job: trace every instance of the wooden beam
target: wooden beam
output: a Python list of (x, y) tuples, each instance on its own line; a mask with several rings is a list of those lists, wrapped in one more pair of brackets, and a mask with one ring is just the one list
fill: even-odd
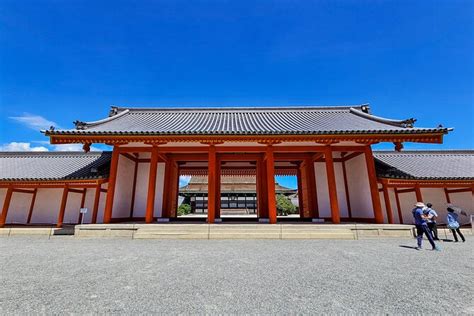
[(394, 189), (396, 202), (398, 215), (399, 217), (399, 223), (402, 224), (403, 224), (403, 217), (402, 212), (401, 205), (399, 197), (399, 192), (397, 188), (395, 187)]
[(343, 157), (343, 160), (344, 162), (356, 157), (364, 153), (362, 152), (354, 152), (348, 155)]
[(473, 190), (470, 188), (462, 188), (458, 189), (450, 189), (452, 190), (446, 189), (449, 193), (461, 193), (470, 192)]
[(134, 208), (136, 191), (137, 177), (139, 164), (137, 159), (136, 158), (134, 166), (134, 170), (133, 179), (131, 196), (130, 209), (129, 217), (132, 218), (133, 218)]
[(377, 178), (373, 156), (372, 151), (370, 146), (366, 146), (364, 150), (367, 169), (371, 195), (372, 202), (374, 213), (375, 222), (381, 225), (384, 221), (381, 205), (377, 182)]
[(408, 193), (415, 192), (415, 189), (413, 188), (409, 188), (407, 189), (397, 189), (397, 190), (399, 194), (404, 193)]
[(208, 149), (208, 198), (207, 202), (208, 216), (207, 220), (210, 224), (215, 222), (216, 208), (216, 183), (217, 179), (216, 166), (217, 161), (216, 154), (216, 150), (215, 145), (210, 145)]
[(78, 189), (69, 188), (69, 193), (74, 193), (83, 194), (83, 188), (82, 190)]
[(423, 199), (420, 187), (419, 185), (415, 185), (415, 191), (417, 202), (423, 202)]
[(7, 190), (7, 192), (4, 201), (2, 211), (0, 218), (0, 228), (5, 226), (6, 221), (9, 208), (13, 192), (13, 188), (11, 187), (10, 186)]
[[(265, 146), (228, 146), (216, 145), (216, 153), (263, 153), (266, 151)], [(275, 145), (273, 150), (274, 154), (279, 153), (295, 153), (299, 152), (303, 153), (314, 152), (312, 153), (320, 152), (324, 152), (324, 146), (297, 146)], [(165, 153), (205, 153), (208, 151), (207, 147), (201, 146), (160, 146), (160, 152)], [(334, 151), (338, 152), (351, 151), (355, 151), (364, 152), (364, 146), (332, 146)], [(124, 151), (131, 147), (122, 147), (120, 151)], [(146, 148), (146, 151), (142, 148), (141, 152), (145, 151), (149, 152), (151, 148)], [(136, 153), (140, 147), (137, 147)], [(131, 148), (129, 151), (134, 152)]]
[(19, 193), (32, 194), (36, 193), (35, 192), (34, 188), (33, 190), (27, 190), (15, 188), (13, 190), (14, 193)]
[(352, 212), (350, 200), (350, 194), (349, 190), (347, 176), (346, 161), (345, 159), (342, 163), (342, 167), (344, 184), (346, 201), (348, 212), (348, 217), (351, 218), (352, 218)]
[(35, 202), (37, 194), (37, 188), (35, 188), (32, 197), (28, 214), (27, 220), (27, 224), (30, 224), (33, 212)]
[[(25, 188), (30, 189), (39, 188), (37, 189), (44, 188), (58, 188), (63, 189), (66, 185), (71, 188), (95, 188), (98, 182), (86, 184), (71, 184), (67, 183), (57, 184), (36, 184), (20, 183), (16, 183), (14, 182), (10, 184), (0, 184), (0, 188), (7, 188), (12, 185), (15, 186), (15, 190), (18, 190), (18, 188)], [(20, 192), (23, 193), (33, 193), (32, 189), (31, 192)]]
[(383, 193), (384, 199), (388, 222), (389, 224), (393, 224), (394, 223), (393, 214), (391, 206), (389, 194), (388, 189), (385, 183), (382, 183), (383, 188)]
[(130, 154), (131, 153), (125, 152), (120, 154), (125, 157), (134, 162), (137, 162), (137, 158)]
[(63, 224), (64, 219), (68, 196), (69, 188), (66, 186), (63, 190), (63, 192), (60, 206), (57, 223), (57, 228), (61, 228)]
[(147, 147), (120, 147), (117, 145), (115, 145), (114, 148), (116, 147), (119, 152), (122, 153), (134, 153), (147, 152), (151, 152), (152, 148), (151, 146)]
[(450, 191), (446, 188), (444, 188), (445, 198), (446, 196), (446, 201), (447, 203), (451, 203), (451, 200), (449, 195)]
[(156, 191), (156, 180), (158, 164), (158, 147), (154, 146), (152, 149), (151, 159), (149, 172), (148, 191), (146, 208), (145, 223), (152, 223), (154, 216), (155, 197)]
[(103, 222), (107, 224), (110, 223), (112, 216), (113, 205), (117, 175), (118, 164), (119, 156), (119, 152), (120, 148), (118, 146), (114, 146), (112, 154), (110, 167), (109, 178), (109, 182), (107, 190), (106, 204), (105, 205)]
[(101, 186), (102, 185), (98, 184), (95, 191), (94, 200), (93, 210), (91, 222), (93, 224), (97, 223), (98, 210), (99, 206), (101, 190)]
[(265, 156), (266, 160), (267, 185), (268, 210), (269, 224), (276, 224), (277, 220), (276, 200), (275, 189), (274, 161), (273, 150), (273, 146), (269, 145), (267, 147)]
[(334, 165), (332, 154), (331, 146), (326, 146), (325, 153), (325, 161), (327, 177), (330, 203), (331, 211), (331, 219), (333, 224), (340, 224), (340, 213), (338, 200), (336, 183)]

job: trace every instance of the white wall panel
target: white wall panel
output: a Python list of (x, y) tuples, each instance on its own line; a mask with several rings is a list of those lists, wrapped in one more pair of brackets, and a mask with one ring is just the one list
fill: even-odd
[(364, 218), (374, 218), (373, 207), (371, 197), (370, 187), (365, 159), (365, 156), (362, 154), (347, 161), (346, 162), (346, 166), (348, 185), (352, 214), (353, 217)]
[(13, 192), (9, 207), (9, 210), (7, 214), (6, 223), (11, 223), (24, 224), (26, 223), (29, 210), (30, 206), (31, 199), (33, 195), (28, 193)]

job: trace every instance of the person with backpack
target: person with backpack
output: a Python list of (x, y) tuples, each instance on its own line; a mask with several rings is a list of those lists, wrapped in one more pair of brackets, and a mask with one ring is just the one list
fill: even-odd
[(431, 203), (427, 203), (425, 208), (424, 213), (427, 217), (427, 224), (430, 231), (432, 235), (434, 240), (437, 241), (439, 240), (438, 236), (436, 220), (438, 216), (437, 212), (432, 208), (432, 204)]
[(447, 217), (447, 227), (450, 229), (454, 236), (455, 242), (459, 241), (457, 236), (457, 232), (461, 238), (463, 242), (465, 242), (465, 238), (461, 232), (460, 227), (460, 225), (458, 219), (458, 215), (453, 208), (449, 207), (447, 209), (448, 212)]
[(422, 246), (423, 234), (425, 234), (428, 240), (432, 247), (432, 250), (440, 251), (440, 247), (437, 247), (429, 230), (427, 222), (427, 217), (424, 213), (425, 204), (421, 202), (417, 202), (412, 212), (414, 219), (417, 232), (417, 250), (421, 250)]

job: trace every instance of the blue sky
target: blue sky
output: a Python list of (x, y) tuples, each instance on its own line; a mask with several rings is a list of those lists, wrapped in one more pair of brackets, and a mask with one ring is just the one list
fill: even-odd
[(473, 88), (474, 84), (474, 1), (163, 1), (18, 1), (2, 0), (0, 6), (0, 149), (56, 150), (72, 149), (49, 146), (38, 130), (52, 125), (69, 128), (76, 119), (89, 121), (106, 117), (110, 105), (135, 106), (180, 106), (283, 105), (304, 104), (325, 105), (370, 103), (374, 114), (391, 118), (418, 118), (416, 126), (436, 126), (440, 124), (455, 128), (442, 145), (407, 144), (405, 148), (474, 148)]

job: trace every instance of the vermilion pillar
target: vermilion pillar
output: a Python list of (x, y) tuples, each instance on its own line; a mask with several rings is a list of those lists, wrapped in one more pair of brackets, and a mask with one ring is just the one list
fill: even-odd
[(146, 211), (145, 220), (147, 224), (153, 222), (154, 214), (155, 199), (156, 187), (156, 181), (158, 162), (158, 147), (153, 145), (151, 153), (151, 157), (149, 173), (148, 192), (147, 198)]
[(379, 224), (382, 224), (384, 220), (382, 211), (381, 206), (380, 198), (378, 189), (376, 172), (375, 167), (372, 151), (370, 146), (366, 146), (364, 151), (367, 168), (368, 176), (373, 207), (374, 212), (375, 222)]
[(215, 223), (216, 207), (216, 195), (217, 171), (216, 165), (217, 161), (216, 156), (216, 149), (214, 145), (210, 145), (208, 155), (208, 198), (207, 202), (208, 216), (208, 223)]
[(417, 202), (423, 202), (423, 199), (420, 187), (418, 186), (420, 185), (415, 185), (415, 191)]
[(302, 165), (299, 165), (297, 170), (297, 174), (298, 198), (298, 205), (300, 218), (305, 218), (304, 205), (304, 200), (303, 185), (301, 177), (302, 177), (301, 166)]
[(98, 210), (100, 199), (101, 190), (101, 186), (99, 183), (96, 187), (94, 199), (94, 202), (92, 216), (91, 223), (94, 224), (97, 222)]
[(268, 215), (270, 224), (275, 224), (277, 221), (276, 198), (275, 193), (275, 174), (274, 161), (273, 146), (267, 146), (265, 159), (266, 158), (267, 185), (268, 203)]
[(389, 224), (393, 224), (394, 220), (393, 219), (393, 214), (391, 206), (390, 199), (389, 195), (388, 188), (385, 182), (382, 182), (383, 189), (383, 193), (387, 215), (388, 221)]
[(2, 212), (0, 218), (0, 227), (4, 227), (4, 225), (5, 225), (9, 207), (11, 201), (13, 190), (13, 188), (12, 187), (8, 187), (7, 192), (3, 205)]
[(399, 218), (399, 223), (402, 224), (403, 224), (403, 217), (402, 213), (400, 200), (399, 197), (398, 189), (395, 186), (394, 188), (395, 198), (396, 200), (397, 210)]
[(317, 191), (315, 175), (314, 160), (311, 158), (305, 160), (306, 174), (307, 180), (307, 191), (308, 199), (310, 210), (310, 216), (313, 218), (319, 218), (319, 211), (317, 195)]
[(258, 176), (256, 180), (257, 190), (257, 199), (258, 215), (259, 219), (264, 219), (268, 218), (268, 209), (267, 205), (268, 201), (267, 193), (267, 186), (266, 182), (267, 178), (266, 173), (266, 166), (264, 161), (261, 157), (257, 162), (257, 174)]
[(216, 180), (215, 185), (216, 189), (215, 210), (215, 218), (216, 218), (220, 219), (221, 215), (220, 213), (221, 203), (221, 162), (219, 158), (217, 156), (216, 161)]
[(27, 219), (27, 223), (28, 225), (31, 221), (32, 216), (35, 202), (38, 188), (35, 188), (33, 192), (32, 198), (31, 201), (28, 215)]
[(169, 208), (170, 202), (170, 190), (174, 190), (171, 184), (171, 180), (172, 170), (171, 170), (173, 162), (168, 157), (166, 163), (165, 161), (164, 183), (163, 191), (162, 208), (162, 218), (169, 218), (170, 216), (170, 212)]
[(116, 184), (117, 174), (119, 155), (118, 147), (115, 145), (112, 153), (110, 169), (108, 186), (107, 191), (106, 203), (105, 205), (103, 223), (110, 223), (112, 216), (113, 205), (115, 189)]
[(60, 228), (62, 227), (64, 219), (65, 211), (67, 203), (67, 199), (69, 191), (69, 188), (66, 186), (63, 190), (63, 191), (60, 208), (57, 223), (57, 227)]
[(326, 168), (329, 195), (331, 211), (331, 217), (332, 223), (336, 224), (340, 224), (340, 213), (337, 194), (336, 180), (335, 177), (334, 163), (332, 155), (332, 151), (330, 146), (327, 146), (324, 152)]

